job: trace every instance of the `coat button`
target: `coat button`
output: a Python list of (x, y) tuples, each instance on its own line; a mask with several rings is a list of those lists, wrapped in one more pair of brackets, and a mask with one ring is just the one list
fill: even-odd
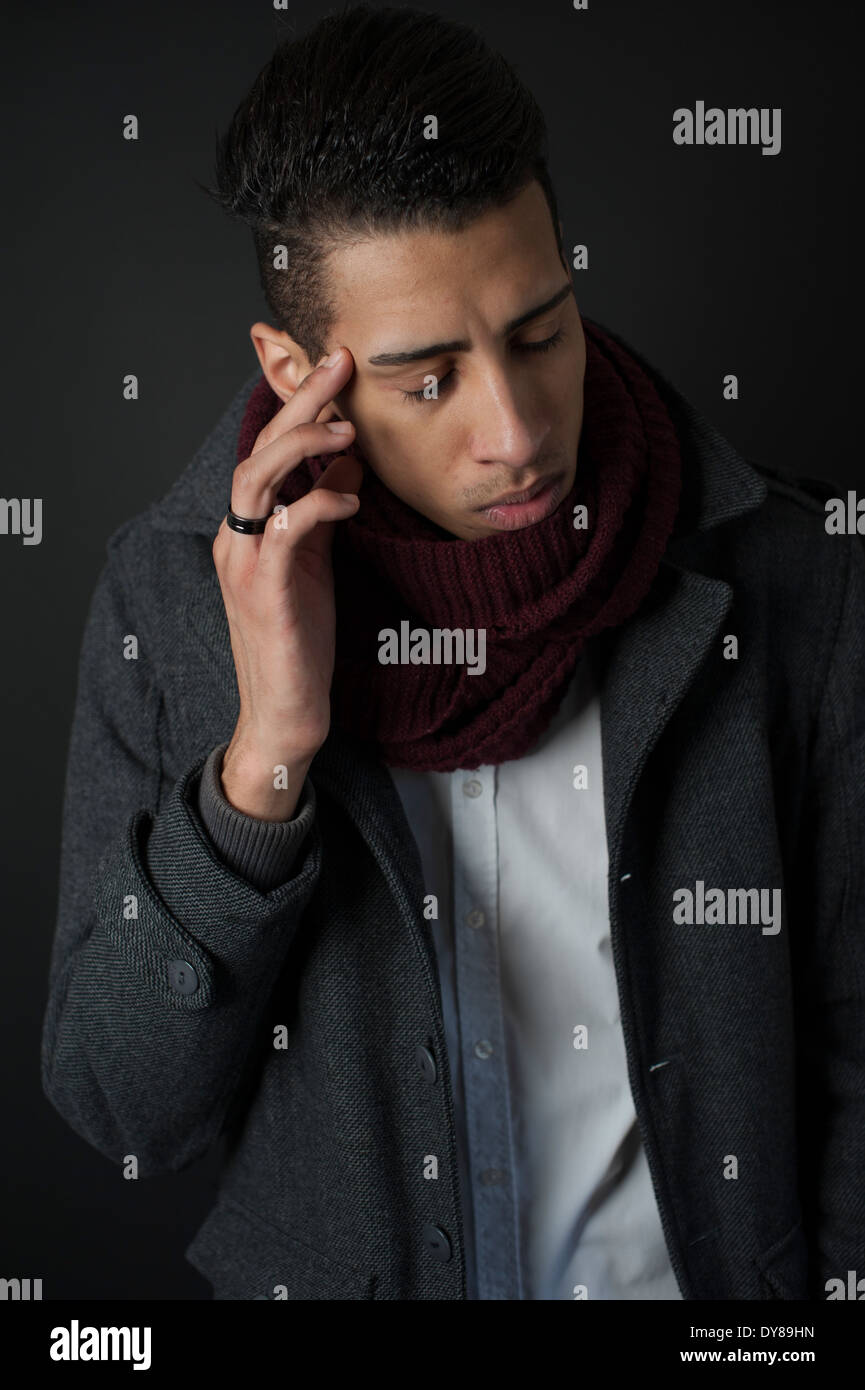
[(427, 1249), (434, 1258), (441, 1262), (446, 1262), (451, 1259), (452, 1251), (451, 1242), (446, 1232), (438, 1226), (430, 1224), (425, 1224), (423, 1230), (424, 1243)]
[(175, 992), (182, 995), (189, 995), (195, 992), (199, 986), (199, 978), (193, 966), (184, 960), (173, 960), (168, 963), (168, 978), (171, 989)]
[(433, 1053), (425, 1046), (419, 1044), (416, 1048), (416, 1059), (419, 1067), (424, 1077), (428, 1083), (432, 1084), (436, 1081), (437, 1073), (437, 1069)]

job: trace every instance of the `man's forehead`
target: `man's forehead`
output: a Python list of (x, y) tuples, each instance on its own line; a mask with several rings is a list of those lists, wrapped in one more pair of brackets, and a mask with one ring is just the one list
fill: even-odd
[(376, 337), (396, 331), (404, 333), (406, 324), (429, 325), (444, 324), (448, 311), (460, 311), (468, 300), (508, 317), (538, 301), (544, 290), (551, 292), (561, 283), (561, 263), (548, 206), (539, 185), (534, 183), (503, 207), (487, 210), (458, 232), (426, 227), (410, 227), (356, 238), (334, 248), (327, 260), (330, 297), (339, 324), (369, 341), (373, 323)]

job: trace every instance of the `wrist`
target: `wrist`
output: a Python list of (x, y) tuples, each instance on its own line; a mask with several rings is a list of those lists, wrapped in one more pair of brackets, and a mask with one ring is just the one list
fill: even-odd
[(222, 792), (229, 804), (242, 813), (263, 821), (287, 821), (293, 817), (314, 755), (268, 751), (234, 738), (225, 751), (220, 772)]

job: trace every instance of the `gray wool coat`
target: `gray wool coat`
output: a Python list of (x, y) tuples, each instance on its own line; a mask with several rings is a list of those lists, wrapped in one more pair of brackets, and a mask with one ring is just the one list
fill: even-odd
[[(220, 1196), (185, 1254), (222, 1299), (461, 1299), (467, 1296), (453, 1106), (434, 945), (422, 912), (424, 889), (419, 854), (388, 771), (334, 728), (310, 768), (312, 820), (286, 880), (265, 893), (222, 860), (199, 814), (198, 787), (208, 754), (230, 739), (239, 709), (228, 628), (210, 549), (229, 494), (238, 427), (257, 373), (248, 379), (169, 494), (111, 536), (84, 632), (65, 793), (60, 894), (42, 1046), (43, 1090), (71, 1128), (113, 1161), (136, 1154), (141, 1177), (180, 1170), (223, 1140)], [(685, 1299), (824, 1299), (827, 1280), (865, 1269), (865, 556), (858, 536), (827, 534), (823, 502), (839, 489), (781, 475), (744, 459), (636, 352), (667, 401), (681, 437), (686, 477), (678, 523), (648, 600), (623, 627), (598, 639), (611, 931), (630, 1084), (672, 1265)], [(782, 890), (781, 929), (771, 935), (752, 921), (685, 923), (675, 920), (674, 893), (714, 888)], [(439, 1180), (424, 1179), (424, 1155), (439, 1156)], [(138, 659), (123, 658), (128, 635), (138, 637)]]

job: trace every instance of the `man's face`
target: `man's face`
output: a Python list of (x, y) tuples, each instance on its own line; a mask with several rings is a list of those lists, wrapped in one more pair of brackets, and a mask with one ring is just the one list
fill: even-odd
[[(356, 370), (335, 400), (335, 413), (354, 422), (359, 449), (382, 483), (402, 500), (456, 537), (469, 540), (535, 523), (554, 510), (573, 485), (582, 422), (585, 339), (569, 276), (558, 254), (549, 209), (539, 184), (533, 182), (506, 207), (485, 213), (459, 234), (418, 230), (376, 236), (332, 253), (328, 263), (338, 314), (328, 339), (328, 351), (341, 344), (352, 353)], [(542, 479), (546, 484), (535, 501), (484, 510), (496, 499), (535, 488)], [(438, 396), (423, 397), (434, 377)], [(314, 366), (304, 359), (302, 375)]]

